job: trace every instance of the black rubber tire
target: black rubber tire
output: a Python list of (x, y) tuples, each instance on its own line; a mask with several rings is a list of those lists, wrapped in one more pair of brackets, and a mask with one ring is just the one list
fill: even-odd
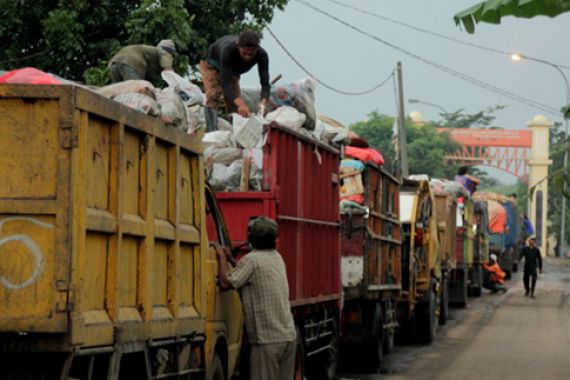
[(477, 283), (477, 285), (472, 288), (472, 292), (471, 292), (473, 297), (481, 297), (482, 293), (483, 274), (481, 265), (478, 264), (476, 268), (474, 269), (475, 271), (475, 275)]
[(215, 353), (212, 362), (212, 366), (210, 372), (209, 370), (208, 380), (227, 380), (227, 379), (224, 366), (222, 361), (218, 353)]
[(296, 343), (295, 366), (294, 380), (306, 380), (305, 354), (303, 339), (300, 328), (296, 325), (297, 338)]
[(511, 279), (512, 275), (512, 272), (509, 270), (505, 270), (505, 280), (507, 280), (507, 281)]
[(384, 342), (384, 349), (383, 351), (384, 355), (388, 355), (393, 351), (395, 343), (394, 344), (395, 338), (395, 332), (393, 329), (389, 329), (384, 331), (383, 344)]
[(442, 281), (440, 297), (440, 304), (439, 325), (446, 325), (449, 315), (449, 281), (447, 276), (445, 276)]
[(432, 288), (427, 295), (427, 299), (423, 303), (421, 310), (419, 310), (418, 321), (418, 331), (419, 337), (422, 342), (427, 344), (431, 344), (435, 339), (437, 331), (438, 323), (436, 312), (436, 305), (437, 301), (435, 293)]
[(340, 356), (340, 346), (338, 334), (338, 330), (336, 322), (333, 322), (332, 330), (333, 334), (329, 343), (330, 347), (324, 359), (324, 373), (322, 378), (326, 380), (334, 380), (337, 373)]
[(518, 271), (518, 263), (517, 261), (513, 261), (512, 270), (513, 273), (517, 273)]
[(467, 274), (465, 270), (460, 270), (458, 276), (458, 298), (453, 304), (461, 308), (466, 308), (468, 300), (468, 296), (467, 291), (468, 291), (467, 280)]

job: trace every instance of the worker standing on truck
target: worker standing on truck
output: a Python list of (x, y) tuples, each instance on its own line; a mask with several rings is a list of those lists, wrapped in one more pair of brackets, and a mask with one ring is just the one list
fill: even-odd
[(220, 38), (211, 45), (203, 56), (199, 66), (205, 88), (206, 100), (205, 118), (208, 132), (217, 130), (217, 114), (220, 104), (220, 96), (224, 96), (227, 112), (238, 112), (242, 117), (250, 117), (250, 110), (241, 96), (239, 81), (241, 75), (249, 71), (253, 66), (257, 65), (261, 84), (261, 91), (259, 111), (264, 112), (270, 93), (269, 70), (268, 72), (269, 61), (268, 54), (259, 44), (259, 38), (256, 32), (249, 30), (244, 30), (238, 37), (229, 35)]
[(483, 263), (483, 269), (485, 270), (483, 283), (483, 287), (487, 289), (491, 290), (491, 293), (496, 293), (499, 291), (506, 293), (507, 289), (504, 285), (504, 281), (506, 274), (500, 267), (497, 262), (497, 257), (495, 254), (491, 254), (487, 263)]
[(528, 241), (528, 245), (520, 253), (519, 261), (525, 258), (525, 263), (523, 275), (523, 281), (525, 289), (525, 296), (535, 298), (534, 294), (537, 280), (537, 267), (542, 275), (542, 259), (540, 249), (536, 245), (536, 236), (531, 236)]
[[(289, 301), (289, 289), (284, 261), (279, 253), (275, 250), (278, 226), (274, 220), (264, 217), (259, 217), (250, 221), (248, 227), (248, 240), (254, 250), (242, 258), (236, 266), (235, 260), (227, 248), (215, 244), (219, 267), (219, 284), (222, 289), (240, 289), (243, 307), (246, 333), (251, 347), (250, 367), (251, 379), (264, 379), (291, 380), (294, 374), (296, 347), (296, 331)], [(236, 267), (228, 272), (228, 260)]]
[(124, 47), (117, 52), (111, 59), (108, 66), (110, 69), (113, 83), (128, 80), (142, 80), (155, 81), (163, 70), (173, 70), (173, 62), (176, 55), (175, 45), (172, 40), (168, 39), (159, 42), (157, 46), (143, 45), (131, 45)]

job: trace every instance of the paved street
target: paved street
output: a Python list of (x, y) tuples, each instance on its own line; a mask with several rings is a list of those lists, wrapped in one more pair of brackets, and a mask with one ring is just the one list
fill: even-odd
[(436, 342), (431, 346), (397, 347), (394, 354), (388, 357), (381, 375), (364, 375), (342, 374), (338, 379), (439, 379), (570, 379), (570, 261), (548, 258), (545, 264), (545, 273), (539, 277), (535, 299), (525, 298), (521, 272), (516, 274), (507, 284), (509, 291), (504, 295), (491, 295), (486, 292), (480, 299), (473, 299), (467, 309), (455, 311), (449, 324), (440, 328)]

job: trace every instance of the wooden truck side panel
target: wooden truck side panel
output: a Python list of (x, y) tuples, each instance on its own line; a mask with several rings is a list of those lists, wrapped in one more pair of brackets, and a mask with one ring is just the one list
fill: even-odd
[[(27, 288), (12, 298), (4, 297), (0, 304), (0, 331), (67, 332), (71, 346), (87, 347), (167, 338), (193, 331), (203, 334), (205, 301), (202, 271), (205, 261), (204, 199), (201, 146), (182, 132), (166, 127), (159, 121), (85, 90), (69, 86), (15, 86), (0, 86), (1, 107), (10, 107), (10, 117), (2, 116), (0, 127), (12, 134), (9, 140), (14, 146), (5, 161), (11, 164), (2, 171), (18, 170), (16, 174), (5, 176), (0, 184), (6, 192), (0, 195), (0, 213), (5, 217), (32, 218), (41, 224), (24, 219), (4, 223), (11, 235), (23, 229), (22, 223), (32, 224), (24, 232), (35, 238), (38, 228), (46, 229), (36, 242), (45, 257), (43, 270), (36, 280), (43, 285), (42, 294), (25, 293)], [(26, 244), (9, 248), (10, 240), (0, 254), (10, 255), (9, 265), (20, 270), (21, 277), (12, 280), (19, 283), (30, 276), (30, 255), (24, 251)], [(17, 152), (19, 139), (27, 139), (28, 145)], [(28, 305), (41, 297), (48, 300), (46, 304)], [(19, 199), (7, 199), (10, 194), (18, 194)], [(14, 310), (6, 315), (3, 310)]]

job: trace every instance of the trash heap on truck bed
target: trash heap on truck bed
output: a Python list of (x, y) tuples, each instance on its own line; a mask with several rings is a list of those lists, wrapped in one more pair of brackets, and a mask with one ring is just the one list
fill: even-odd
[[(317, 114), (315, 108), (314, 79), (308, 78), (286, 85), (273, 87), (267, 105), (268, 113), (264, 116), (254, 114), (247, 119), (235, 114), (231, 115), (232, 124), (222, 119), (218, 119), (218, 131), (205, 133), (202, 140), (205, 148), (204, 154), (209, 175), (209, 182), (216, 191), (230, 192), (237, 191), (261, 191), (263, 171), (263, 148), (265, 144), (265, 126), (273, 123), (307, 138), (330, 146), (339, 147), (349, 141), (349, 130), (332, 119)], [(259, 90), (242, 88), (242, 97), (251, 110), (255, 110), (259, 101)]]

